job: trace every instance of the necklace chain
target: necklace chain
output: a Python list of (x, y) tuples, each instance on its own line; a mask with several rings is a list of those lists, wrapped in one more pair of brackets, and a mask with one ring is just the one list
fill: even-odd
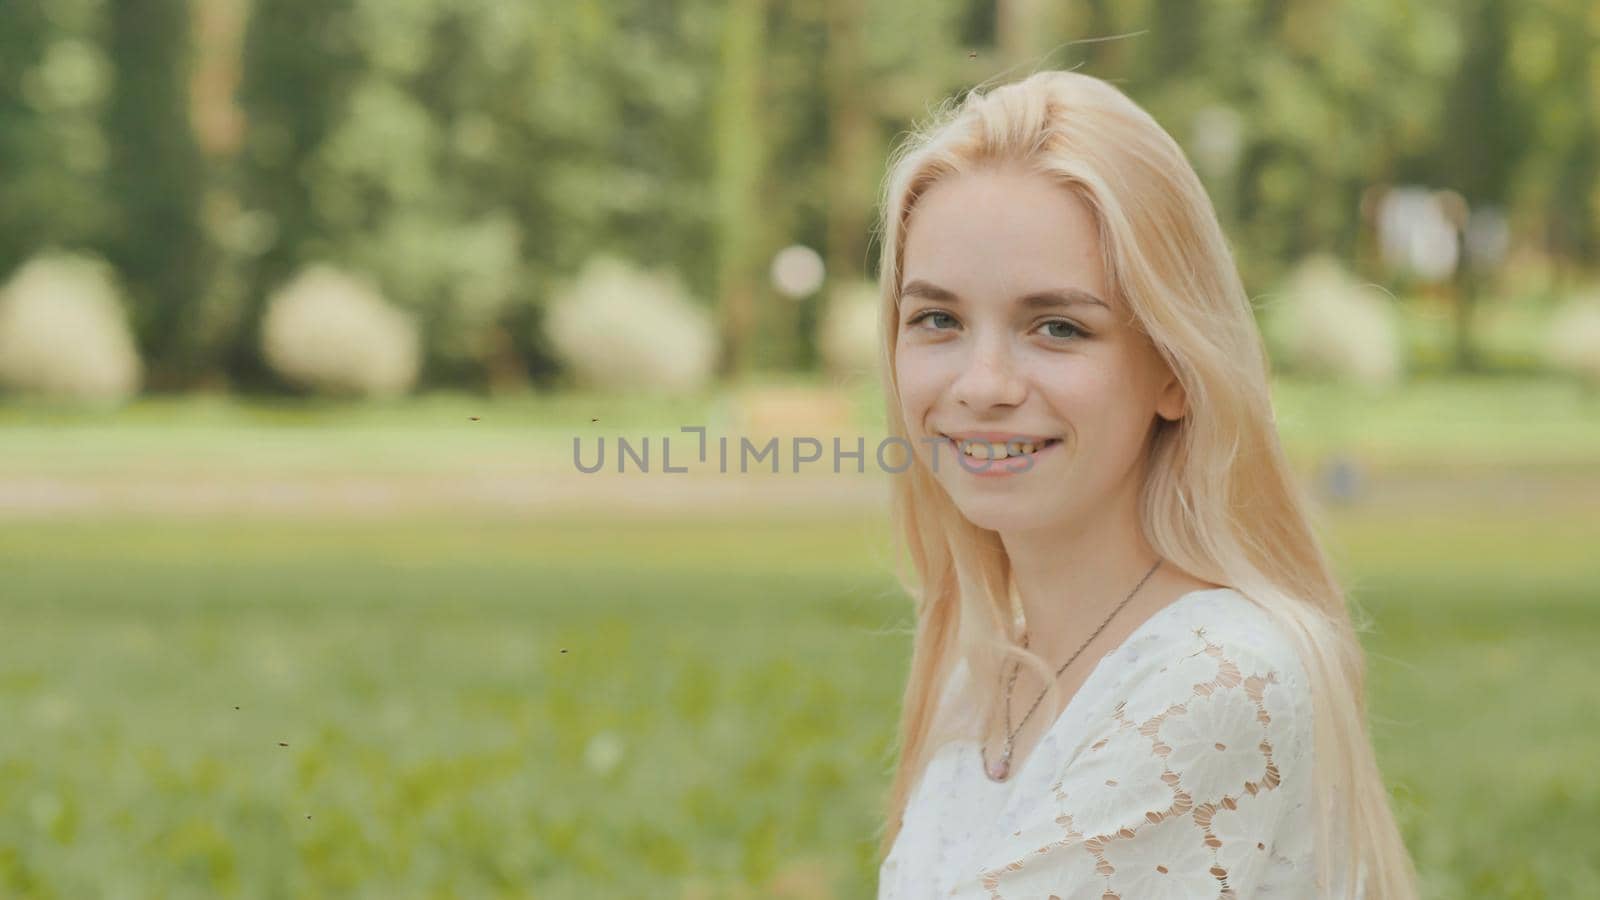
[[(1010, 703), (1012, 690), (1020, 669), (1020, 661), (1013, 664), (1011, 676), (1007, 682), (1004, 697), (1006, 739), (1003, 754), (999, 763), (999, 778), (995, 777), (985, 762), (985, 770), (992, 780), (1005, 781), (1014, 747), (1014, 739), (1048, 693), (1048, 686), (1038, 697), (1014, 730), (1010, 728)], [(1067, 661), (1054, 673), (1057, 678), (1072, 664), (1127, 604), (1161, 564), (1162, 559), (1158, 558), (1156, 562), (1126, 597), (1111, 610), (1100, 624), (1082, 643)], [(1023, 638), (1023, 647), (1028, 647), (1028, 636), (1025, 631)]]

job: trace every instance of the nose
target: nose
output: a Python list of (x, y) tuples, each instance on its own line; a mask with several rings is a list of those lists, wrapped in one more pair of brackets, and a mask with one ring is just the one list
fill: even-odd
[(1014, 406), (1022, 402), (1025, 391), (1025, 383), (1018, 373), (1009, 349), (1000, 341), (992, 341), (984, 345), (974, 346), (965, 366), (951, 386), (952, 396), (958, 403), (970, 409), (978, 410), (997, 405)]

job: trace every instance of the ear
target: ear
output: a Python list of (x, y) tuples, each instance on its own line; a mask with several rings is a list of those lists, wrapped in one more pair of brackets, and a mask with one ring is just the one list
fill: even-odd
[(1182, 385), (1176, 376), (1169, 373), (1158, 397), (1156, 407), (1157, 414), (1162, 418), (1168, 421), (1175, 421), (1182, 418), (1186, 413), (1186, 393)]

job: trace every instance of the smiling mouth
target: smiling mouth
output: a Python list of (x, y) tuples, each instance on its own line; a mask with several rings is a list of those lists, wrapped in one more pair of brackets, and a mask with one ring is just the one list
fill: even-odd
[(1039, 442), (1015, 441), (1010, 443), (969, 439), (965, 441), (940, 434), (950, 443), (957, 453), (977, 461), (994, 461), (1031, 455), (1061, 442), (1059, 438), (1047, 438)]

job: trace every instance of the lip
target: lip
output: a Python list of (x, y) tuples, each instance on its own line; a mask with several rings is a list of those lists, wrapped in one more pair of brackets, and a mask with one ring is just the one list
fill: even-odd
[[(955, 463), (966, 474), (981, 478), (1010, 477), (1024, 474), (1037, 468), (1040, 459), (1053, 459), (1053, 455), (1062, 443), (1062, 439), (1043, 436), (1018, 435), (1013, 433), (983, 432), (970, 432), (948, 433), (940, 432), (954, 451), (956, 458)], [(1000, 460), (973, 459), (961, 452), (961, 440), (972, 442), (985, 441), (994, 445), (1002, 445), (1010, 441), (1036, 443), (1054, 441), (1047, 446), (1037, 450), (1025, 457), (1010, 457)]]

